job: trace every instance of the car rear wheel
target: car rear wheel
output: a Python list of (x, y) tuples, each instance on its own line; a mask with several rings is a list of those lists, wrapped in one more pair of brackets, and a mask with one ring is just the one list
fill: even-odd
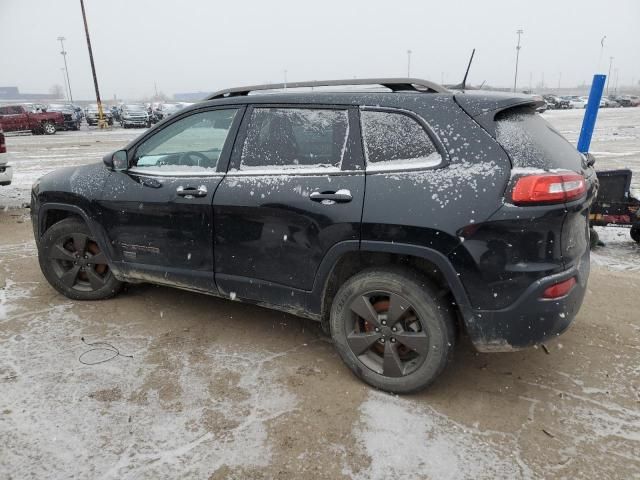
[(40, 267), (45, 277), (52, 286), (61, 293), (69, 298), (77, 300), (96, 300), (109, 298), (118, 293), (122, 287), (122, 283), (115, 278), (107, 262), (107, 258), (98, 245), (87, 226), (82, 220), (75, 218), (68, 218), (53, 225), (46, 231), (41, 241), (39, 256)]
[(455, 333), (453, 317), (446, 302), (436, 294), (436, 289), (428, 279), (408, 269), (395, 268), (375, 269), (366, 270), (352, 277), (340, 288), (333, 301), (330, 318), (331, 334), (335, 345), (341, 357), (354, 374), (367, 383), (377, 388), (394, 393), (407, 393), (419, 390), (431, 384), (444, 369), (450, 358), (455, 340)]
[(56, 133), (56, 129), (55, 125), (51, 122), (44, 122), (42, 125), (43, 132), (47, 135), (51, 135)]

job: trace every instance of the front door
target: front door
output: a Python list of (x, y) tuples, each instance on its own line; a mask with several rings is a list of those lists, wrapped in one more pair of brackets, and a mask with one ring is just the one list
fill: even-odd
[(237, 108), (220, 108), (189, 112), (178, 117), (171, 123), (145, 137), (128, 152), (131, 166), (127, 171), (111, 173), (103, 191), (101, 206), (102, 221), (114, 251), (116, 266), (129, 279), (139, 279), (207, 292), (216, 291), (213, 275), (213, 223), (212, 200), (215, 192), (224, 175), (236, 130), (241, 118), (241, 111)]
[(357, 139), (357, 112), (347, 107), (331, 106), (322, 107), (280, 106), (256, 106), (248, 110), (235, 147), (230, 170), (220, 185), (214, 199), (215, 262), (216, 282), (222, 294), (278, 305), (304, 306), (306, 292), (312, 290), (319, 265), (329, 249), (338, 243), (346, 241), (359, 242), (364, 189), (361, 143)]

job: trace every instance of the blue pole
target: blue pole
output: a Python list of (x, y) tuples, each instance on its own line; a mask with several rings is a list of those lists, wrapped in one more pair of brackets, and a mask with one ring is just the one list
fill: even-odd
[(582, 153), (588, 153), (598, 113), (600, 103), (606, 80), (606, 75), (600, 74), (594, 75), (587, 106), (584, 117), (577, 148)]

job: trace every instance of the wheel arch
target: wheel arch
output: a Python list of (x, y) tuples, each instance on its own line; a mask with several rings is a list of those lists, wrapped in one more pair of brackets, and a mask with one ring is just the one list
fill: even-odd
[(375, 241), (347, 241), (335, 245), (325, 256), (317, 272), (313, 290), (309, 298), (309, 310), (320, 315), (323, 328), (328, 328), (328, 318), (332, 300), (340, 286), (346, 279), (364, 269), (374, 266), (384, 266), (399, 264), (409, 267), (427, 276), (443, 290), (444, 295), (450, 294), (457, 310), (465, 324), (472, 318), (472, 310), (465, 290), (455, 270), (445, 255), (436, 250), (418, 245)]
[(106, 254), (110, 265), (112, 265), (112, 251), (104, 231), (90, 216), (84, 209), (76, 205), (60, 203), (44, 203), (39, 209), (37, 217), (37, 239), (38, 243), (45, 233), (53, 224), (70, 217), (77, 217), (83, 220), (91, 232), (102, 251)]

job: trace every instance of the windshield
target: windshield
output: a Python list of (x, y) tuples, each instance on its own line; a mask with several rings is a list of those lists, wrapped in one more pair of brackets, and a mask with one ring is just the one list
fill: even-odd
[(125, 108), (125, 110), (130, 111), (142, 111), (146, 112), (146, 108), (142, 105), (126, 105)]

